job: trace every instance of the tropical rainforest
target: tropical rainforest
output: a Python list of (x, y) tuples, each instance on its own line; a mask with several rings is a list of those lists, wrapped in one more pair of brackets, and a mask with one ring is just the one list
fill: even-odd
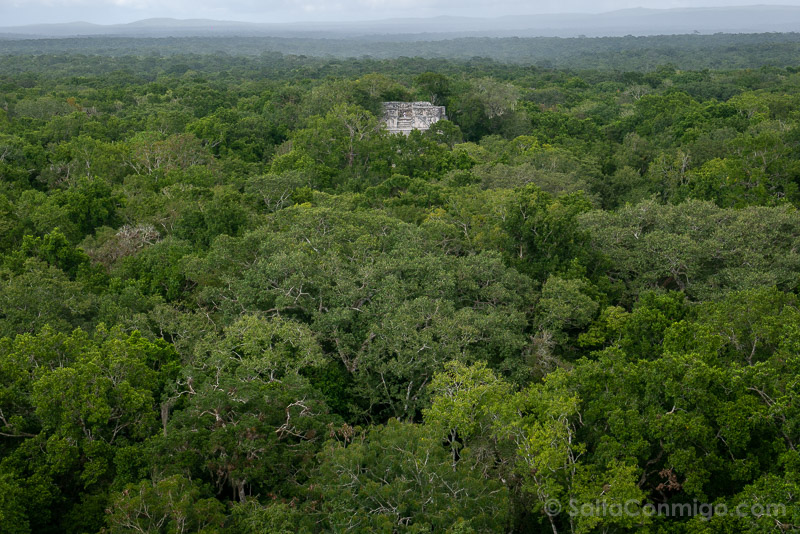
[[(673, 65), (583, 69), (514, 64), (487, 59), (333, 59), (290, 55), (170, 54), (106, 55), (101, 52), (17, 53), (0, 56), (0, 533), (588, 533), (762, 533), (800, 530), (800, 63), (740, 69), (688, 69)], [(421, 101), (446, 106), (447, 119), (409, 135), (389, 134), (381, 122), (382, 101)]]

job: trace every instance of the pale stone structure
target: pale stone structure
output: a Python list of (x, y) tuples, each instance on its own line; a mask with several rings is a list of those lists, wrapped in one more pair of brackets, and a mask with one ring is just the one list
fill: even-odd
[(412, 130), (419, 130), (424, 131), (429, 129), (432, 124), (440, 120), (446, 119), (445, 110), (445, 106), (436, 106), (428, 102), (419, 101), (419, 102), (383, 102), (384, 121), (390, 133), (402, 133), (407, 136)]

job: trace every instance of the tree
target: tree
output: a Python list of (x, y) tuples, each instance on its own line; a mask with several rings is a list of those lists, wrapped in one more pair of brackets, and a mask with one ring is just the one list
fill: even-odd
[(530, 292), (528, 279), (505, 266), (497, 254), (488, 252), (469, 256), (456, 256), (425, 238), (428, 228), (423, 229), (382, 215), (353, 212), (339, 209), (296, 206), (275, 213), (270, 225), (235, 239), (219, 240), (203, 261), (192, 269), (191, 279), (209, 287), (203, 297), (208, 306), (218, 308), (224, 321), (245, 313), (262, 313), (296, 319), (313, 327), (331, 360), (339, 362), (353, 378), (352, 400), (366, 416), (413, 418), (424, 404), (424, 386), (447, 359), (470, 361), (483, 359), (510, 374), (524, 374), (525, 363), (519, 355), (525, 344), (525, 316), (521, 309)]
[(96, 312), (98, 298), (86, 289), (85, 285), (79, 281), (73, 281), (62, 271), (56, 267), (46, 265), (40, 260), (29, 258), (22, 263), (19, 274), (8, 275), (0, 280), (0, 336), (12, 336), (19, 333), (34, 333), (49, 325), (58, 330), (66, 331), (89, 324)]
[(426, 72), (417, 76), (415, 80), (416, 84), (424, 95), (426, 100), (435, 105), (446, 105), (447, 100), (451, 93), (450, 81), (448, 77), (442, 74), (433, 72)]
[(0, 414), (2, 421), (3, 456), (0, 467), (18, 483), (20, 503), (24, 503), (24, 514), (33, 531), (58, 531), (74, 525), (87, 530), (96, 530), (102, 522), (103, 505), (109, 487), (123, 468), (123, 454), (154, 434), (158, 428), (158, 400), (166, 384), (175, 378), (177, 356), (166, 342), (148, 342), (137, 333), (127, 334), (118, 328), (108, 330), (101, 326), (90, 336), (79, 329), (67, 336), (46, 328), (36, 336), (24, 335), (2, 340), (0, 373), (8, 385), (0, 391)]
[[(312, 118), (308, 128), (297, 131), (293, 137), (293, 149), (309, 156), (323, 173), (333, 177), (344, 171), (344, 176), (362, 176), (372, 155), (369, 149), (370, 141), (380, 132), (378, 121), (370, 112), (357, 106), (340, 103), (335, 105), (323, 117), (319, 116)], [(321, 186), (329, 186), (333, 183), (322, 183)]]
[(23, 495), (18, 482), (14, 477), (4, 472), (0, 477), (0, 522), (3, 526), (3, 529), (11, 534), (26, 534), (30, 532), (30, 527), (25, 512), (25, 506), (23, 502)]
[(585, 255), (584, 241), (587, 237), (578, 224), (577, 216), (590, 210), (591, 204), (583, 193), (565, 195), (555, 199), (534, 185), (530, 184), (515, 191), (515, 195), (509, 199), (506, 216), (501, 225), (508, 237), (505, 250), (511, 264), (515, 266), (535, 279), (543, 281), (548, 275), (557, 273), (567, 267), (571, 261)]
[(616, 524), (629, 529), (640, 522), (630, 517), (575, 514), (573, 510), (602, 503), (638, 509), (645, 495), (635, 484), (639, 469), (629, 461), (613, 460), (599, 469), (597, 463), (582, 459), (588, 452), (586, 443), (580, 439), (583, 403), (572, 388), (570, 375), (562, 371), (552, 373), (539, 383), (516, 393), (481, 364), (470, 366), (452, 364), (433, 381), (434, 394), (431, 408), (425, 412), (425, 424), (449, 444), (452, 462), (459, 467), (469, 465), (471, 470), (502, 481), (509, 487), (509, 495), (513, 496), (514, 516), (517, 522), (545, 521), (553, 531), (587, 532), (602, 525), (606, 529)]
[(690, 298), (705, 299), (726, 291), (775, 285), (790, 290), (796, 288), (797, 278), (791, 273), (796, 257), (785, 252), (793, 240), (791, 228), (795, 225), (794, 209), (789, 207), (773, 209), (754, 207), (738, 210), (724, 210), (706, 202), (692, 201), (675, 206), (661, 206), (649, 201), (620, 209), (618, 213), (590, 212), (580, 217), (581, 223), (591, 235), (591, 248), (609, 258), (610, 275), (625, 282), (630, 293), (636, 294), (646, 289), (682, 289)]
[(289, 320), (244, 317), (226, 329), (224, 337), (210, 336), (198, 344), (192, 363), (184, 367), (177, 388), (166, 403), (166, 416), (163, 436), (153, 444), (162, 459), (156, 463), (166, 472), (189, 472), (208, 481), (213, 485), (216, 495), (244, 503), (251, 496), (282, 490), (290, 494), (297, 491), (305, 476), (309, 458), (322, 438), (327, 424), (334, 421), (320, 396), (299, 373), (301, 369), (321, 365), (321, 352), (308, 328)]
[(158, 176), (175, 169), (186, 169), (195, 165), (209, 165), (212, 161), (207, 151), (193, 134), (175, 134), (165, 137), (152, 132), (138, 134), (130, 140), (131, 154), (125, 163), (138, 175), (154, 175)]
[(108, 531), (113, 533), (138, 532), (151, 534), (189, 531), (205, 534), (223, 532), (224, 521), (224, 504), (211, 497), (207, 497), (208, 493), (200, 488), (198, 484), (179, 475), (175, 475), (156, 481), (145, 480), (138, 484), (130, 484), (121, 492), (114, 495), (107, 511)]
[(542, 287), (541, 297), (538, 303), (538, 326), (542, 331), (554, 336), (556, 340), (562, 343), (566, 342), (565, 336), (572, 332), (583, 330), (594, 318), (598, 309), (598, 304), (590, 297), (591, 287), (587, 281), (578, 279), (564, 279), (552, 275), (547, 278)]
[(321, 464), (315, 483), (323, 500), (322, 518), (327, 528), (339, 531), (410, 532), (432, 531), (447, 532), (460, 520), (475, 532), (501, 532), (505, 530), (504, 518), (508, 498), (499, 482), (483, 477), (479, 471), (467, 469), (467, 462), (454, 468), (449, 455), (438, 439), (421, 426), (390, 420), (386, 426), (373, 428), (366, 436), (352, 436), (349, 443), (331, 443), (321, 454)]

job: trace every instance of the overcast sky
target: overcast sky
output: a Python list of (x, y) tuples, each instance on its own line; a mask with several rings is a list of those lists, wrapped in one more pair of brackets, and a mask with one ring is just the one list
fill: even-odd
[[(324, 20), (361, 20), (403, 17), (427, 17), (441, 15), (456, 15), (486, 17), (520, 14), (559, 13), (575, 12), (594, 13), (636, 7), (660, 8), (747, 5), (758, 4), (757, 0), (507, 0), (260, 0), (0, 0), (0, 27), (35, 23), (85, 21), (96, 23), (123, 23), (153, 17), (202, 18), (256, 22), (282, 22)], [(800, 0), (779, 0), (765, 3), (780, 5), (800, 5)]]

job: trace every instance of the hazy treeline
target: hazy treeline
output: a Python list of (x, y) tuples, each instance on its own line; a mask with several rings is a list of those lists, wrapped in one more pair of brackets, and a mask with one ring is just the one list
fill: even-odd
[(668, 63), (683, 69), (715, 69), (758, 68), (764, 66), (794, 66), (800, 50), (800, 33), (725, 34), (710, 35), (682, 35), (570, 38), (547, 37), (517, 38), (468, 37), (431, 39), (424, 34), (408, 35), (367, 36), (358, 38), (256, 37), (166, 37), (162, 38), (90, 37), (51, 39), (0, 39), (0, 54), (59, 54), (64, 53), (113, 56), (144, 55), (226, 54), (236, 56), (258, 56), (268, 51), (286, 54), (324, 57), (385, 59), (403, 57), (466, 59), (481, 57), (518, 64), (563, 68), (633, 70), (646, 71)]

